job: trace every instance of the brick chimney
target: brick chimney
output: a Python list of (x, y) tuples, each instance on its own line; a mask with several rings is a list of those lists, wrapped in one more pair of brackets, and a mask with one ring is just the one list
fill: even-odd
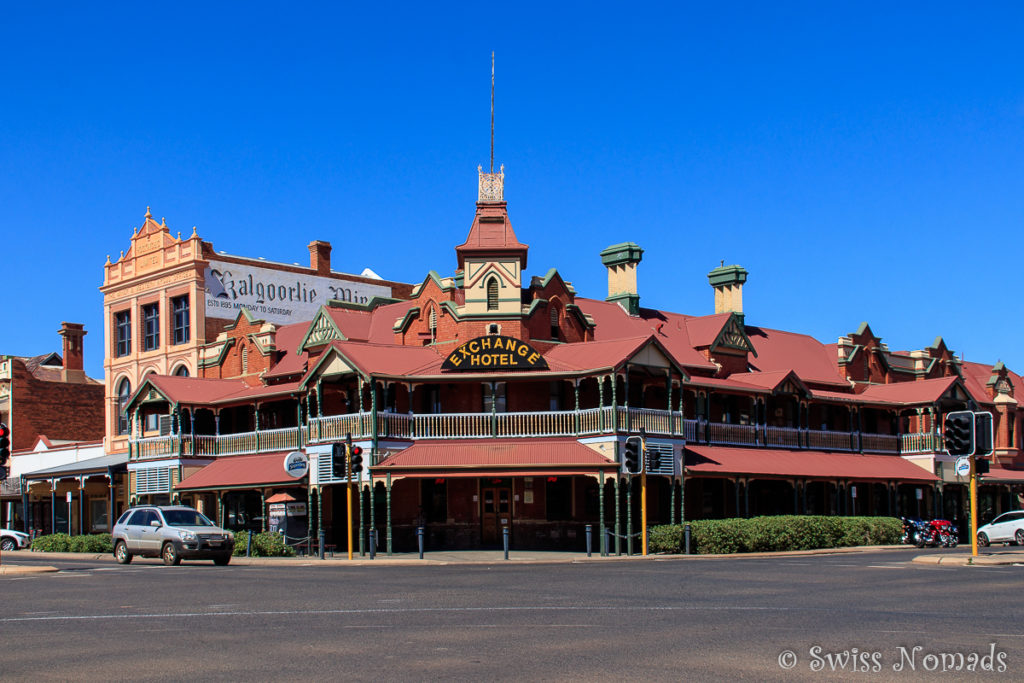
[(715, 292), (715, 314), (733, 312), (743, 316), (742, 289), (749, 272), (737, 265), (724, 266), (724, 260), (721, 266), (712, 270), (708, 274), (709, 281)]
[(63, 322), (59, 333), (63, 339), (63, 357), (62, 379), (69, 383), (83, 383), (87, 380), (84, 371), (84, 359), (83, 338), (87, 334), (83, 324)]
[(330, 256), (332, 248), (330, 242), (317, 240), (312, 242), (308, 245), (310, 253), (310, 268), (315, 271), (318, 275), (329, 275), (331, 271), (331, 267)]
[(600, 253), (602, 263), (606, 266), (608, 273), (608, 296), (605, 301), (618, 303), (630, 315), (635, 316), (639, 314), (639, 298), (637, 282), (637, 267), (642, 259), (643, 249), (633, 242), (629, 242), (609, 246)]

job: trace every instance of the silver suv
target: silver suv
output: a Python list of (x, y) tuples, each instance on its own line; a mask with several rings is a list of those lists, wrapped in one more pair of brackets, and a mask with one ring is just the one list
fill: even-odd
[(234, 537), (232, 533), (217, 526), (197, 510), (186, 506), (142, 506), (132, 508), (125, 512), (116, 523), (112, 532), (113, 554), (120, 564), (129, 564), (134, 555), (153, 557), (161, 557), (166, 565), (178, 565), (183, 558), (212, 559), (216, 565), (227, 565), (230, 561), (234, 546)]

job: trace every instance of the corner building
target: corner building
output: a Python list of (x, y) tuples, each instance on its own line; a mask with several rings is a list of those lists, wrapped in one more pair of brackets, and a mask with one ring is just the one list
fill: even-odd
[(345, 477), (335, 477), (330, 448), (350, 436), (369, 453), (368, 466), (350, 482), (356, 494), (351, 521), (362, 549), (372, 528), (387, 551), (415, 549), (417, 528), (424, 527), (428, 549), (499, 546), (506, 528), (513, 547), (583, 549), (587, 524), (611, 552), (627, 547), (641, 520), (639, 478), (623, 474), (620, 464), (626, 437), (645, 434), (648, 448), (648, 518), (651, 524), (698, 518), (792, 513), (966, 517), (966, 492), (940, 442), (944, 413), (974, 405), (996, 414), (997, 448), (985, 495), (993, 514), (1014, 505), (1024, 479), (1020, 457), (1021, 427), (1015, 394), (1024, 390), (1020, 377), (1003, 367), (961, 363), (940, 339), (923, 351), (891, 352), (866, 324), (836, 344), (823, 344), (808, 336), (749, 324), (741, 303), (746, 270), (724, 264), (708, 273), (715, 313), (695, 316), (642, 308), (636, 278), (643, 251), (632, 241), (611, 246), (599, 255), (609, 274), (606, 300), (582, 299), (554, 268), (542, 276), (526, 277), (528, 248), (514, 232), (503, 195), (503, 174), (480, 173), (475, 215), (465, 241), (455, 247), (456, 269), (450, 277), (430, 271), (420, 284), (390, 298), (326, 302), (306, 321), (279, 321), (245, 307), (193, 350), (194, 376), (153, 371), (124, 402), (133, 465), (177, 463), (181, 478), (169, 478), (168, 495), (198, 505), (234, 528), (267, 528), (272, 506), (286, 501), (296, 515), (295, 537), (325, 535), (330, 543), (343, 548), (348, 518)]

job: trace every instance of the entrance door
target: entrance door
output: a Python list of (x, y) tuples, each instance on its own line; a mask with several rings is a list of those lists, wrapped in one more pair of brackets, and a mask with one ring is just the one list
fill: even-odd
[(506, 526), (511, 527), (512, 518), (511, 497), (511, 489), (507, 487), (488, 487), (481, 490), (481, 512), (482, 528), (481, 541), (483, 545), (493, 545), (502, 543), (502, 529)]

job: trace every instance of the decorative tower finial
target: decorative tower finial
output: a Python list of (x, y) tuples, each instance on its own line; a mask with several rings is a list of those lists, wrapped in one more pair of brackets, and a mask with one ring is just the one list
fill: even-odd
[(150, 210), (150, 206), (147, 206), (147, 210), (145, 216), (146, 219), (148, 219), (152, 218), (152, 215)]
[(495, 84), (495, 66), (494, 51), (492, 51), (492, 66), (491, 111), (491, 136), (490, 140), (491, 144), (490, 149), (490, 173), (494, 174), (494, 106)]
[(492, 50), (491, 116), (490, 155), (489, 173), (483, 172), (482, 166), (478, 165), (479, 184), (478, 189), (478, 203), (498, 203), (503, 202), (504, 167), (502, 163), (499, 174), (494, 172), (494, 103), (495, 83), (494, 54)]

